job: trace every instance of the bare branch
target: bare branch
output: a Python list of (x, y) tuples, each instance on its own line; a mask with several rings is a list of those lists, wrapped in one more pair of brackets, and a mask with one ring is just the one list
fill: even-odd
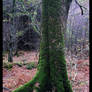
[(75, 0), (76, 4), (80, 7), (81, 11), (81, 15), (83, 15), (83, 8), (86, 9), (87, 9), (87, 8), (79, 4), (77, 0)]

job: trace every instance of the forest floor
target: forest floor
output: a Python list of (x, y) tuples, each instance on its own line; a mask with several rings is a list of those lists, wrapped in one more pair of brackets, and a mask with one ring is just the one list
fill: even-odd
[[(71, 64), (69, 58), (66, 58), (67, 63), (68, 75), (72, 85), (73, 91), (74, 92), (89, 92), (89, 58), (85, 60), (76, 60), (76, 62), (73, 62), (72, 60)], [(13, 90), (20, 86), (21, 85), (25, 84), (26, 83), (34, 77), (37, 71), (37, 68), (28, 69), (27, 70), (26, 65), (22, 65), (21, 67), (17, 65), (12, 65), (14, 66), (10, 69), (4, 68), (3, 66), (3, 87), (6, 87), (3, 90), (3, 92), (12, 92), (12, 90)], [(24, 62), (22, 63), (27, 62), (25, 63), (35, 62), (37, 65), (38, 60), (38, 56), (39, 56), (37, 52), (25, 52), (21, 51), (19, 54), (19, 57), (14, 56), (13, 60), (15, 61), (12, 63), (20, 62)], [(2, 61), (7, 63), (7, 55), (5, 55), (3, 59), (4, 60)], [(6, 89), (7, 88), (9, 89)]]

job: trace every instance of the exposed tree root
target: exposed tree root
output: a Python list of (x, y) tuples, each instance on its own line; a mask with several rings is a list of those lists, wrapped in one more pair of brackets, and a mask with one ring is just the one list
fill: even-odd
[[(30, 81), (22, 86), (21, 86), (13, 91), (14, 92), (72, 92), (72, 89), (68, 80), (67, 75), (66, 75), (62, 77), (60, 76), (62, 73), (57, 75), (56, 79), (55, 77), (52, 73), (52, 76), (48, 76), (48, 72), (47, 74), (46, 71), (42, 70), (41, 72), (37, 72), (36, 76)], [(64, 71), (63, 72), (64, 74)]]

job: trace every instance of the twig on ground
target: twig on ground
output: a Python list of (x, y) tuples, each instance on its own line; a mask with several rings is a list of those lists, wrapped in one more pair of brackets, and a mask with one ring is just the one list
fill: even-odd
[(5, 90), (9, 90), (7, 91), (12, 92), (9, 88), (5, 87), (2, 88)]

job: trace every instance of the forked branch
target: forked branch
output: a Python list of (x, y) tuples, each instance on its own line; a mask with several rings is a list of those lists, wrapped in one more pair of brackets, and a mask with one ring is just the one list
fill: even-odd
[(79, 4), (80, 3), (76, 0), (75, 0), (76, 4), (80, 7), (81, 11), (81, 15), (83, 15), (84, 14), (83, 9), (83, 8), (86, 9), (87, 9), (87, 8)]

